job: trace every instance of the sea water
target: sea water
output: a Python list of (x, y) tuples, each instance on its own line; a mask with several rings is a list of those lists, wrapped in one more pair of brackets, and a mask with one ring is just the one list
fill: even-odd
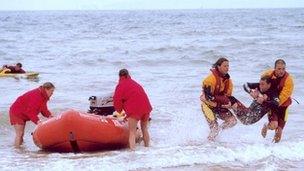
[[(293, 169), (302, 170), (304, 166), (304, 129), (303, 125), (304, 81), (303, 67), (304, 57), (304, 9), (206, 10), (195, 10), (125, 11), (5, 11), (0, 12), (0, 65), (21, 62), (25, 70), (40, 72), (39, 79), (33, 80), (6, 78), (0, 78), (0, 170), (84, 170), (161, 170), (237, 169), (271, 170), (284, 169)], [(93, 95), (101, 96), (113, 92), (118, 80), (118, 71), (122, 68), (128, 68), (133, 79), (139, 82), (145, 89), (153, 106), (152, 121), (150, 125), (151, 147), (146, 149), (142, 144), (137, 146), (137, 150), (133, 153), (126, 149), (104, 152), (72, 154), (50, 153), (41, 151), (34, 144), (30, 134), (36, 126), (28, 121), (26, 128), (24, 146), (20, 149), (16, 149), (12, 146), (14, 139), (14, 129), (9, 123), (8, 111), (10, 106), (18, 96), (48, 81), (53, 82), (57, 88), (48, 104), (50, 110), (56, 115), (70, 108), (82, 111), (87, 111), (89, 104), (88, 98)], [(276, 144), (272, 143), (273, 131), (264, 139), (260, 134), (261, 126), (268, 121), (266, 117), (254, 125), (246, 126), (239, 122), (235, 127), (222, 131), (214, 143), (207, 140), (209, 129), (200, 108), (201, 82), (208, 74), (212, 64), (217, 60), (219, 56), (226, 56), (230, 61), (230, 74), (234, 84), (233, 95), (247, 105), (251, 102), (250, 96), (243, 91), (242, 86), (245, 82), (257, 82), (262, 71), (274, 67), (274, 61), (282, 57), (287, 63), (287, 71), (293, 76), (295, 85), (293, 96), (300, 104), (293, 102), (289, 109), (289, 118), (284, 130), (281, 142)]]

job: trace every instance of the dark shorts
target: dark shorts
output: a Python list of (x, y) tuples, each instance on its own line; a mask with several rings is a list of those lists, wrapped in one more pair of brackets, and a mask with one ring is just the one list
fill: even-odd
[(278, 126), (283, 129), (285, 125), (287, 119), (284, 118), (287, 116), (287, 108), (289, 107), (280, 107), (282, 106), (279, 107), (276, 109), (271, 110), (271, 111), (268, 116), (268, 118), (269, 122), (273, 121), (277, 121), (278, 122)]

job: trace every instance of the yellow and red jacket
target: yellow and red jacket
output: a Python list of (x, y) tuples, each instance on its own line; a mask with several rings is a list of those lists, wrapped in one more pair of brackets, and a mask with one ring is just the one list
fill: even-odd
[[(210, 88), (210, 90), (209, 90), (211, 94), (215, 99), (212, 101), (223, 103), (223, 101), (227, 101), (227, 97), (232, 95), (233, 85), (232, 81), (230, 78), (229, 74), (223, 75), (216, 69), (211, 69), (211, 73), (203, 80), (202, 85), (203, 89)], [(223, 99), (226, 98), (226, 100)]]
[[(283, 77), (277, 85), (274, 85), (278, 88), (279, 94), (279, 106), (283, 106), (286, 107), (290, 105), (292, 103), (291, 98), (292, 93), (294, 88), (294, 85), (292, 76), (288, 73), (286, 72)], [(270, 76), (272, 80), (274, 80), (279, 79), (275, 76), (274, 72), (274, 69), (270, 69), (266, 71), (262, 74), (262, 78), (264, 76)]]

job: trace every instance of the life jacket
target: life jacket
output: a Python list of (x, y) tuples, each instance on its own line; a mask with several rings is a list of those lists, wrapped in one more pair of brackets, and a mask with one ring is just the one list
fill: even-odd
[[(282, 78), (280, 78), (276, 77), (274, 73), (276, 72), (273, 71), (270, 76), (272, 81), (270, 82), (273, 84), (275, 84), (274, 87), (275, 85), (278, 90), (280, 94), (285, 84), (287, 77), (288, 79), (289, 74), (287, 71)], [(285, 106), (285, 107), (289, 106), (292, 102), (291, 97), (290, 97), (280, 106)], [(273, 81), (277, 79), (281, 79), (280, 80), (279, 82)]]
[[(210, 69), (211, 73), (212, 72), (216, 79), (216, 83), (214, 93), (214, 95), (224, 95), (228, 93), (229, 83), (230, 76), (231, 75), (227, 74), (223, 76), (217, 69)], [(222, 83), (221, 78), (222, 78), (225, 85), (224, 84), (224, 89), (222, 92), (221, 89)]]

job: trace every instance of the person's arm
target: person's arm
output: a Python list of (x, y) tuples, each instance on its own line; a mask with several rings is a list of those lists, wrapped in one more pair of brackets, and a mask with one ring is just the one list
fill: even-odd
[(231, 96), (233, 91), (233, 83), (231, 79), (229, 79), (229, 83), (227, 91), (228, 92), (224, 95), (228, 96)]
[(224, 95), (215, 95), (215, 100), (217, 103), (217, 107), (222, 107), (226, 108), (231, 106), (231, 102), (229, 98), (230, 97), (231, 97), (233, 89), (233, 84), (231, 79), (228, 79), (230, 80), (226, 80), (228, 81), (228, 85), (226, 86), (228, 86), (227, 91)]
[(115, 110), (119, 113), (123, 110), (123, 92), (122, 88), (120, 84), (119, 83), (116, 87), (113, 98), (113, 102)]
[(52, 115), (50, 111), (49, 111), (46, 103), (45, 102), (42, 106), (41, 110), (41, 114), (47, 118), (53, 117), (52, 116)]
[(202, 96), (203, 94), (206, 100), (210, 100), (210, 101), (214, 100), (214, 97), (212, 92), (211, 91), (211, 86), (210, 85), (208, 86), (204, 85), (204, 87), (202, 89)]
[(287, 100), (288, 100), (289, 97), (291, 97), (294, 87), (294, 85), (292, 77), (289, 75), (286, 80), (285, 83), (285, 84), (282, 90), (279, 95), (279, 105), (281, 105)]
[[(210, 98), (213, 98), (213, 96), (206, 97), (205, 93), (206, 89), (205, 91), (203, 87), (202, 93), (200, 97), (200, 100), (206, 104), (210, 106), (215, 107), (217, 106), (217, 103), (210, 100)], [(208, 97), (209, 100), (207, 100)]]
[(207, 100), (211, 101), (214, 100), (214, 92), (216, 81), (215, 77), (214, 76), (210, 74), (208, 77), (203, 80), (202, 85), (202, 95), (203, 93), (206, 99)]
[(22, 69), (21, 68), (19, 72), (22, 73), (27, 73)]

